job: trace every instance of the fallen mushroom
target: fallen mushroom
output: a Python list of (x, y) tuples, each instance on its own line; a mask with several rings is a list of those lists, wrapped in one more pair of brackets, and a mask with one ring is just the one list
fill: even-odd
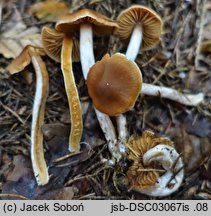
[(183, 164), (182, 160), (177, 152), (174, 147), (172, 141), (165, 137), (157, 137), (153, 132), (149, 131), (144, 131), (141, 137), (137, 137), (131, 136), (129, 140), (127, 145), (128, 149), (128, 159), (133, 161), (133, 164), (129, 168), (127, 172), (127, 182), (130, 188), (129, 190), (134, 190), (150, 196), (167, 196), (176, 191), (180, 186), (183, 180), (184, 174)]
[[(143, 51), (149, 49), (153, 47), (160, 41), (160, 37), (162, 29), (162, 20), (158, 14), (154, 11), (146, 7), (138, 5), (134, 5), (123, 11), (120, 14), (117, 18), (118, 26), (116, 29), (115, 33), (120, 39), (129, 43), (125, 56), (130, 60), (135, 61), (140, 49)], [(204, 94), (200, 93), (195, 95), (187, 94), (183, 94), (171, 88), (165, 87), (160, 87), (155, 85), (143, 83), (142, 86), (141, 94), (149, 95), (154, 96), (158, 96), (172, 100), (185, 105), (191, 106), (195, 106), (202, 102), (204, 98)], [(126, 140), (127, 135), (126, 122), (125, 116), (121, 115), (117, 118), (117, 122), (124, 122), (124, 124), (119, 124), (118, 130), (119, 134), (119, 143), (118, 145), (122, 146), (122, 141)]]
[(71, 123), (71, 130), (69, 140), (69, 152), (78, 152), (80, 149), (80, 142), (83, 130), (82, 113), (80, 102), (78, 94), (72, 69), (72, 60), (78, 60), (79, 58), (77, 50), (77, 44), (73, 38), (73, 37), (68, 34), (62, 33), (44, 26), (42, 30), (42, 38), (43, 46), (47, 54), (52, 58), (57, 61), (61, 61), (61, 67), (64, 79), (64, 82), (67, 95), (70, 109)]
[(21, 71), (28, 65), (32, 62), (35, 70), (36, 76), (36, 90), (35, 94), (32, 114), (31, 135), (31, 157), (33, 170), (37, 181), (37, 185), (44, 185), (48, 183), (49, 179), (48, 171), (46, 163), (44, 158), (43, 145), (43, 140), (42, 127), (44, 119), (44, 115), (45, 105), (48, 93), (48, 73), (45, 64), (42, 60), (40, 56), (45, 55), (45, 51), (41, 48), (28, 45), (23, 50), (18, 57), (11, 62), (7, 68), (11, 75)]
[[(80, 33), (80, 57), (82, 68), (83, 75), (85, 80), (87, 79), (87, 75), (90, 68), (95, 62), (93, 47), (93, 33), (97, 35), (102, 35), (111, 34), (113, 30), (118, 25), (114, 21), (103, 15), (95, 11), (87, 9), (82, 9), (82, 10), (67, 14), (60, 18), (60, 19), (56, 24), (56, 30), (60, 32), (76, 33), (78, 30)], [(95, 108), (95, 112), (101, 128), (109, 145), (110, 152), (113, 154), (114, 158), (120, 158), (121, 156), (120, 154), (116, 154), (117, 151), (115, 149), (117, 140), (115, 131), (112, 123), (108, 115), (106, 115)]]

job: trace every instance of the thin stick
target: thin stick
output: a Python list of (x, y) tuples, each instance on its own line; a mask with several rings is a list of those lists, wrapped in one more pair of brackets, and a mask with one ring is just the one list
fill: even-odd
[[(207, 0), (202, 0), (202, 4), (201, 2), (200, 4), (202, 8), (201, 12), (199, 12), (200, 14), (199, 13), (200, 17), (200, 23), (198, 35), (197, 44), (195, 58), (195, 67), (197, 68), (199, 67), (199, 63), (200, 51), (202, 39), (203, 28), (205, 23), (206, 8), (206, 4)], [(198, 4), (197, 7), (199, 4), (198, 2)]]

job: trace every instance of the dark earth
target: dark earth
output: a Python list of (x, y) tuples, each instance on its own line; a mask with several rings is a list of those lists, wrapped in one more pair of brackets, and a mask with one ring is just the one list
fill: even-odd
[[(131, 162), (123, 159), (114, 166), (109, 166), (104, 163), (104, 159), (109, 159), (111, 156), (108, 150), (108, 146), (96, 118), (92, 103), (89, 97), (85, 81), (82, 74), (80, 62), (72, 64), (83, 110), (84, 128), (80, 154), (65, 158), (68, 153), (68, 140), (70, 128), (70, 120), (68, 104), (60, 65), (45, 55), (44, 60), (49, 73), (50, 88), (46, 106), (45, 123), (43, 127), (45, 156), (49, 169), (50, 181), (46, 186), (38, 187), (32, 171), (30, 155), (30, 137), (31, 117), (35, 88), (36, 79), (32, 65), (25, 68), (23, 72), (10, 76), (6, 72), (6, 67), (13, 60), (1, 52), (0, 57), (0, 193), (0, 199), (155, 199), (151, 197), (132, 191), (128, 191), (127, 187), (122, 183), (122, 178)], [(164, 23), (161, 41), (157, 46), (148, 51), (140, 52), (136, 61), (142, 72), (144, 82), (171, 87), (185, 93), (197, 93), (202, 92), (206, 95), (204, 101), (196, 107), (187, 106), (165, 99), (140, 95), (133, 109), (125, 114), (127, 118), (127, 125), (130, 135), (134, 134), (141, 135), (144, 130), (149, 129), (160, 135), (168, 137), (174, 142), (175, 147), (180, 154), (184, 162), (185, 178), (179, 190), (167, 197), (157, 199), (211, 199), (211, 63), (211, 5), (209, 1), (203, 0), (156, 0), (113, 0), (95, 0), (71, 1), (65, 1), (74, 11), (83, 8), (88, 8), (98, 11), (115, 20), (119, 13), (133, 4), (141, 4), (153, 9), (162, 17)], [(12, 21), (18, 12), (20, 19), (15, 22), (23, 22), (27, 28), (36, 27), (39, 34), (43, 26), (55, 27), (55, 18), (38, 18), (35, 14), (31, 14), (29, 8), (41, 0), (4, 0), (2, 7), (2, 20), (0, 26), (0, 48), (3, 38), (3, 33), (16, 24)], [(112, 36), (94, 38), (94, 50), (96, 60), (100, 60), (105, 53), (125, 52), (127, 47), (117, 38)]]

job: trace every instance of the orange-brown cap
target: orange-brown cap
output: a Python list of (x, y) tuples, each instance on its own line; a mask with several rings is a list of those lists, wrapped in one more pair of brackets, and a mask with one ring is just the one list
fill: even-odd
[(56, 30), (63, 32), (74, 33), (79, 30), (80, 26), (80, 24), (85, 23), (90, 23), (92, 24), (93, 32), (97, 35), (102, 35), (111, 34), (113, 31), (117, 26), (117, 25), (114, 21), (103, 15), (95, 11), (88, 9), (83, 9), (73, 13), (69, 13), (59, 18), (61, 19), (56, 23)]
[(45, 55), (44, 49), (43, 48), (30, 45), (27, 45), (17, 57), (8, 65), (7, 70), (8, 70), (10, 74), (14, 74), (19, 72), (23, 70), (26, 66), (30, 64), (32, 55), (36, 52), (36, 54), (41, 55), (41, 56)]
[(142, 27), (143, 34), (143, 38), (141, 48), (141, 50), (146, 50), (151, 48), (159, 42), (162, 29), (162, 21), (160, 17), (157, 13), (150, 9), (146, 7), (138, 5), (134, 5), (123, 11), (120, 14), (117, 18), (118, 26), (116, 29), (115, 33), (120, 39), (124, 41), (128, 41), (134, 28), (139, 23)]
[(98, 61), (90, 68), (87, 79), (87, 85), (89, 94), (93, 101), (93, 103), (98, 110), (107, 114), (111, 116), (115, 116), (130, 110), (134, 105), (137, 98), (140, 92), (142, 83), (142, 77), (141, 72), (135, 62), (128, 60), (123, 54), (117, 53), (110, 57), (107, 53), (100, 61)]
[[(56, 62), (60, 62), (61, 60), (61, 51), (64, 35), (64, 34), (48, 27), (43, 27), (41, 35), (42, 35), (42, 42), (44, 49), (49, 57), (56, 61)], [(74, 37), (73, 38), (73, 51), (72, 55), (73, 57), (73, 61), (77, 62), (80, 61), (79, 44), (78, 40)]]

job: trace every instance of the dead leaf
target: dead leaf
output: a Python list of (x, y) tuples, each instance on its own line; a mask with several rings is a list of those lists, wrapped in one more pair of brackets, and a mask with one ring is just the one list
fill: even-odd
[(33, 14), (39, 19), (45, 21), (56, 21), (58, 17), (68, 12), (69, 11), (69, 7), (68, 4), (65, 3), (57, 0), (48, 0), (44, 2), (41, 2), (34, 4), (29, 8), (29, 12)]
[(27, 166), (25, 165), (27, 165), (29, 161), (24, 157), (21, 155), (16, 155), (18, 156), (14, 156), (13, 160), (13, 164), (14, 168), (8, 175), (7, 177), (7, 181), (19, 181), (23, 175), (24, 176), (25, 176), (29, 174), (30, 172), (31, 174), (31, 168), (30, 168)]
[(18, 11), (16, 9), (12, 17), (9, 22), (6, 23), (4, 27), (5, 31), (1, 32), (0, 39), (0, 54), (1, 54), (6, 58), (13, 58), (17, 57), (26, 45), (32, 45), (41, 47), (42, 46), (41, 39), (41, 35), (39, 34), (39, 30), (37, 27), (33, 27), (27, 28), (27, 27), (23, 22), (21, 17)]
[(201, 45), (200, 49), (201, 53), (211, 53), (211, 40), (206, 40), (208, 41), (203, 41), (201, 44)]

